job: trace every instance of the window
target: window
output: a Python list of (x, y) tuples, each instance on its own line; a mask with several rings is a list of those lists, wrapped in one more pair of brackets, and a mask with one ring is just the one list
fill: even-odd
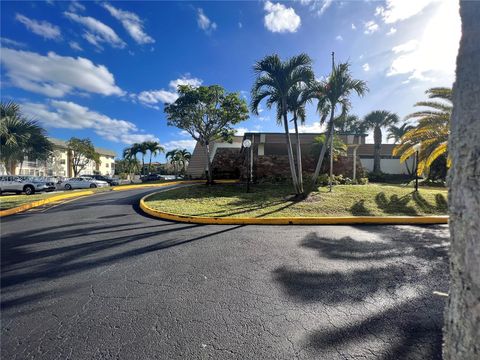
[(61, 159), (60, 162), (61, 165), (65, 165), (66, 164), (66, 160), (65, 159)]
[(105, 165), (108, 169), (109, 165), (107, 162)]

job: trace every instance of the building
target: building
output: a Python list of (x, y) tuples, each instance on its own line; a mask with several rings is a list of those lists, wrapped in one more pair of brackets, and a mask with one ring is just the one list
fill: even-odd
[[(242, 145), (244, 139), (250, 139), (252, 143), (248, 160), (254, 178), (288, 175), (289, 169), (285, 133), (246, 133), (242, 136), (234, 136), (232, 143), (217, 142), (211, 145), (212, 168), (217, 177), (230, 178), (240, 177), (242, 172), (241, 168), (245, 166), (246, 155)], [(366, 134), (354, 134), (344, 133), (337, 134), (348, 147), (347, 156), (339, 158), (334, 165), (334, 173), (354, 178), (373, 170), (374, 144), (365, 144)], [(399, 157), (392, 156), (393, 144), (382, 144), (380, 153), (381, 157), (381, 166), (382, 172), (390, 174), (408, 174), (406, 166), (399, 161)], [(301, 133), (300, 138), (302, 153), (302, 163), (304, 171), (313, 173), (317, 160), (313, 154), (314, 139), (321, 133)], [(187, 176), (194, 178), (204, 178), (207, 164), (205, 150), (197, 143), (193, 152), (187, 172)], [(294, 134), (290, 134), (294, 152), (296, 147), (296, 139)], [(412, 159), (408, 159), (407, 164), (412, 170)], [(324, 161), (324, 166), (327, 166), (327, 161)]]
[[(15, 174), (19, 175), (40, 176), (49, 176), (70, 177), (74, 177), (71, 161), (71, 157), (65, 141), (53, 138), (48, 139), (53, 143), (54, 149), (52, 155), (45, 161), (36, 160), (32, 161), (26, 157), (23, 163), (19, 163), (16, 168)], [(115, 169), (115, 160), (116, 154), (114, 151), (101, 148), (95, 147), (96, 152), (100, 154), (100, 163), (91, 162), (81, 171), (79, 175), (88, 174), (99, 174), (109, 176), (113, 176)], [(0, 169), (3, 173), (7, 173), (4, 168)]]

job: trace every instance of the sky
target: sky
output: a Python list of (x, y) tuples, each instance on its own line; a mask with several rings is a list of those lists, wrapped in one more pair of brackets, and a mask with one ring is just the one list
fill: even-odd
[[(411, 0), (361, 1), (299, 0), (295, 1), (37, 1), (1, 2), (1, 101), (12, 100), (20, 104), (25, 115), (39, 121), (47, 130), (50, 136), (66, 140), (73, 136), (88, 137), (98, 146), (114, 150), (120, 156), (124, 148), (135, 142), (157, 140), (167, 149), (182, 148), (192, 150), (196, 142), (182, 130), (167, 126), (163, 106), (177, 98), (176, 88), (178, 84), (203, 85), (219, 84), (230, 92), (237, 92), (249, 102), (250, 90), (254, 80), (253, 65), (264, 56), (276, 53), (283, 59), (305, 52), (312, 58), (316, 78), (326, 77), (331, 67), (331, 51), (335, 52), (336, 62), (349, 61), (354, 78), (365, 80), (369, 88), (368, 94), (362, 98), (352, 97), (352, 113), (362, 117), (372, 110), (388, 110), (396, 113), (402, 118), (414, 110), (413, 103), (425, 99), (424, 90), (436, 86), (451, 86), (454, 80), (455, 62), (460, 34), (460, 20), (457, 0)], [(248, 131), (284, 131), (275, 123), (275, 109), (269, 110), (262, 103), (259, 116), (251, 114), (249, 119), (236, 126), (238, 135)], [(303, 132), (322, 131), (314, 105), (309, 105)], [(161, 154), (156, 160), (164, 161)]]

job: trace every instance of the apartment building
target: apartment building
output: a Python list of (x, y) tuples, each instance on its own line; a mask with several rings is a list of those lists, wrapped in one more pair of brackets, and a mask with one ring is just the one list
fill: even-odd
[[(15, 174), (19, 175), (40, 176), (49, 176), (74, 177), (71, 161), (71, 157), (65, 141), (53, 138), (49, 139), (54, 145), (54, 149), (52, 155), (45, 161), (36, 160), (32, 161), (27, 158), (16, 166)], [(91, 162), (81, 171), (79, 175), (88, 174), (99, 174), (107, 176), (113, 176), (115, 169), (115, 160), (116, 154), (114, 151), (98, 147), (95, 147), (96, 152), (100, 154), (100, 163)], [(5, 169), (2, 165), (0, 172), (6, 173)]]

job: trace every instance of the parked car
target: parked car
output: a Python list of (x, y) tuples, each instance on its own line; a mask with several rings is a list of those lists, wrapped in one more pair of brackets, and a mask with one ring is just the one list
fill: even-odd
[(92, 178), (98, 180), (107, 182), (110, 186), (114, 186), (119, 185), (119, 179), (108, 177), (101, 175), (83, 175), (80, 177)]
[(67, 179), (59, 184), (59, 188), (67, 190), (89, 188), (106, 187), (110, 185), (107, 182), (91, 178), (83, 177), (79, 177), (75, 178)]
[(48, 183), (31, 179), (27, 177), (13, 176), (8, 175), (6, 176), (0, 176), (0, 194), (4, 192), (14, 192), (20, 195), (23, 191), (27, 195), (31, 195), (37, 192), (47, 191), (51, 191), (55, 189), (55, 185), (52, 183)]
[(55, 182), (54, 179), (46, 177), (23, 176), (22, 176), (18, 177), (27, 182), (31, 182), (37, 184), (45, 184), (45, 187), (43, 191), (50, 192), (56, 190)]
[(162, 176), (158, 174), (150, 174), (145, 176), (144, 176), (139, 179), (143, 182), (146, 182), (162, 180)]

